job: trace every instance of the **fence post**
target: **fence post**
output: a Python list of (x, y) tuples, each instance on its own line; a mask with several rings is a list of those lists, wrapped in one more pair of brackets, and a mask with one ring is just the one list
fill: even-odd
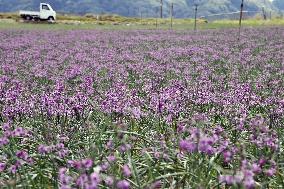
[(263, 19), (266, 20), (266, 16), (265, 9), (266, 8), (262, 7)]
[(173, 6), (174, 6), (172, 2), (171, 4), (171, 30), (173, 27)]
[(195, 18), (194, 27), (194, 31), (198, 30), (197, 29), (197, 16), (198, 6), (199, 5), (195, 4)]
[(158, 27), (158, 15), (159, 9), (160, 8), (156, 7), (156, 17), (155, 15), (156, 19), (156, 24), (155, 22), (156, 26), (156, 30)]
[(241, 30), (242, 19), (243, 15), (244, 1), (245, 0), (242, 0), (241, 5), (240, 14), (239, 23), (239, 27), (238, 40), (240, 40)]

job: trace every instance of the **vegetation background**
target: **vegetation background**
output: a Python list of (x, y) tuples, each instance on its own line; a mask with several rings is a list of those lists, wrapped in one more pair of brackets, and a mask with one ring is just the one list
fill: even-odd
[[(140, 16), (142, 12), (144, 17), (156, 17), (158, 8), (160, 5), (160, 0), (79, 0), (81, 1), (73, 0), (47, 0), (44, 2), (50, 3), (56, 11), (63, 13), (71, 13), (84, 15), (88, 13), (97, 14), (117, 14), (123, 16)], [(168, 0), (164, 0), (164, 16), (166, 17), (170, 15), (169, 4), (173, 2), (175, 7), (175, 18), (184, 18), (193, 17), (194, 13), (193, 9), (196, 2), (200, 3), (199, 16), (205, 16), (211, 14), (239, 11), (241, 0)], [(284, 0), (245, 0), (245, 9), (249, 11), (259, 11), (264, 7), (266, 11), (272, 11), (276, 13), (279, 13), (284, 10)], [(39, 5), (42, 0), (0, 0), (0, 12), (14, 12), (23, 9), (37, 10)]]

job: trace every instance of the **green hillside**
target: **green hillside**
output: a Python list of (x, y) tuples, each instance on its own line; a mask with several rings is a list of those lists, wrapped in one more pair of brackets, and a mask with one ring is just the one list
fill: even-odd
[[(136, 16), (151, 17), (156, 17), (158, 14), (158, 9), (160, 5), (160, 0), (79, 0), (81, 1), (73, 0), (44, 0), (51, 4), (57, 12), (69, 13), (84, 14), (88, 13), (99, 14), (105, 13), (112, 14), (117, 14), (125, 16)], [(240, 6), (240, 0), (199, 0), (199, 16), (204, 16), (212, 14), (225, 13), (234, 11), (238, 11)], [(164, 0), (164, 17), (169, 16), (169, 4), (173, 2), (175, 11), (174, 16), (179, 18), (184, 17), (192, 17), (194, 12), (194, 5), (196, 1), (192, 0)], [(41, 0), (0, 0), (0, 12), (8, 12), (17, 11), (21, 9), (34, 10), (38, 9), (38, 6)], [(272, 10), (274, 11), (278, 11), (278, 9), (284, 9), (284, 0), (275, 0), (275, 2), (271, 2), (270, 0), (245, 0), (245, 9), (251, 11), (259, 11), (263, 6), (268, 11)]]

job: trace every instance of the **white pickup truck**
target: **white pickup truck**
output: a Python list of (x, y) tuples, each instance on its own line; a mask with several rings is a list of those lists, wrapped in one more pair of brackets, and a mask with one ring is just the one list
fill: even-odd
[(32, 20), (37, 21), (44, 20), (48, 20), (50, 22), (54, 22), (56, 19), (56, 13), (49, 4), (45, 3), (40, 3), (40, 10), (39, 12), (29, 11), (20, 10), (19, 13), (20, 17), (24, 19), (25, 20), (31, 21)]

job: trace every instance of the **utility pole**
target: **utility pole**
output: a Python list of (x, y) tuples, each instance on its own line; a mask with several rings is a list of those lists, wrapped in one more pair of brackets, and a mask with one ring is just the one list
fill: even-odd
[(197, 29), (197, 16), (198, 6), (199, 5), (195, 4), (195, 17), (194, 30), (195, 32)]
[(171, 30), (173, 27), (173, 8), (174, 4), (172, 2), (171, 4)]
[(241, 26), (243, 14), (244, 2), (244, 0), (242, 0), (241, 5), (240, 13), (239, 24), (239, 29), (238, 40), (240, 40), (241, 30)]
[(159, 7), (156, 7), (156, 17), (155, 15), (156, 19), (156, 30), (158, 27), (158, 16), (159, 12), (158, 14), (159, 10)]
[(265, 9), (266, 8), (262, 7), (263, 19), (266, 20), (266, 14)]
[(163, 18), (163, 0), (160, 0), (160, 18)]

